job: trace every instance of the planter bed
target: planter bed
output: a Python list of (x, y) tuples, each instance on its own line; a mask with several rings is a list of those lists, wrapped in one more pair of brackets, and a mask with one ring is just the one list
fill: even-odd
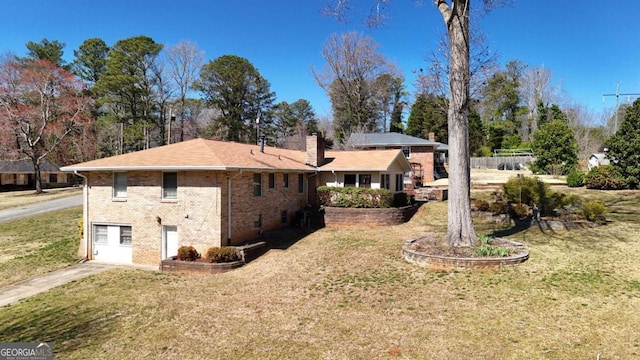
[(198, 273), (205, 274), (214, 274), (227, 272), (240, 267), (253, 260), (265, 252), (268, 248), (265, 242), (258, 242), (237, 247), (240, 253), (241, 260), (223, 263), (212, 263), (208, 262), (203, 259), (199, 259), (196, 261), (183, 261), (177, 260), (175, 256), (169, 259), (162, 260), (160, 264), (160, 272), (166, 272), (188, 274), (194, 274)]

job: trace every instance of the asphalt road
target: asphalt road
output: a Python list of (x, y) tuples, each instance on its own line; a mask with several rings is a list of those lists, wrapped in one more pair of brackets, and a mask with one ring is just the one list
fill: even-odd
[(68, 197), (45, 201), (37, 203), (0, 210), (0, 223), (3, 223), (33, 216), (43, 214), (49, 212), (56, 211), (72, 207), (81, 206), (82, 204), (82, 195), (76, 195)]

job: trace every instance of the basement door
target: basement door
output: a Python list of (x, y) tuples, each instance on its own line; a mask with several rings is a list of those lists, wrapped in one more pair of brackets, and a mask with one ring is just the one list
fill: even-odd
[(93, 225), (93, 259), (96, 260), (115, 263), (132, 263), (132, 230), (131, 226), (117, 225)]
[(173, 256), (176, 256), (178, 252), (178, 239), (177, 226), (163, 226), (162, 253), (162, 260), (167, 259)]

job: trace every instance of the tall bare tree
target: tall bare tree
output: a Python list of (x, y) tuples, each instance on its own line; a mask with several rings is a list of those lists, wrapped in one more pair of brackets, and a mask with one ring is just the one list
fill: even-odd
[[(203, 64), (204, 58), (204, 52), (199, 49), (196, 44), (186, 40), (183, 40), (176, 45), (167, 48), (166, 54), (169, 65), (171, 77), (177, 86), (177, 96), (176, 107), (172, 113), (176, 115), (178, 123), (176, 137), (178, 142), (184, 141), (185, 135), (185, 128), (190, 121), (195, 121), (195, 119), (187, 119), (186, 117), (191, 113), (187, 107), (187, 97), (189, 92), (192, 91), (192, 86), (198, 77), (199, 71)], [(170, 123), (173, 120), (169, 119)]]
[[(448, 213), (448, 223), (447, 242), (452, 246), (475, 246), (476, 236), (472, 221), (470, 206), (470, 173), (469, 128), (468, 115), (470, 104), (470, 33), (469, 29), (470, 7), (470, 0), (432, 0), (441, 15), (447, 30), (449, 42), (449, 68), (448, 72), (449, 92), (448, 126), (450, 163)], [(351, 1), (347, 0), (339, 0), (325, 8), (326, 12), (338, 17), (342, 16), (350, 9)], [(483, 0), (484, 11), (489, 11), (492, 7), (509, 0)], [(373, 7), (380, 10), (380, 5), (384, 5), (389, 0), (376, 0)], [(373, 23), (382, 18), (374, 11)]]
[(523, 139), (527, 141), (531, 141), (533, 134), (537, 131), (539, 123), (537, 123), (538, 115), (538, 104), (542, 103), (547, 105), (556, 101), (558, 88), (552, 84), (552, 71), (543, 67), (527, 67), (522, 74), (520, 81), (520, 90), (521, 98), (527, 107), (529, 111), (527, 115), (529, 132), (523, 135)]
[(3, 141), (0, 145), (4, 154), (17, 158), (27, 158), (32, 162), (35, 173), (36, 192), (41, 193), (42, 189), (40, 168), (42, 161), (54, 151), (66, 137), (74, 132), (81, 132), (90, 122), (90, 110), (91, 99), (83, 95), (84, 86), (75, 76), (48, 60), (27, 60), (25, 61), (6, 61), (0, 65), (0, 130)]
[(388, 73), (393, 75), (395, 71), (389, 61), (377, 51), (379, 45), (371, 38), (355, 32), (349, 32), (342, 34), (333, 34), (327, 40), (322, 49), (322, 55), (325, 61), (325, 66), (322, 72), (312, 69), (316, 82), (329, 94), (332, 104), (336, 140), (341, 141), (349, 136), (356, 127), (363, 127), (373, 132), (376, 128), (379, 116), (376, 101), (375, 81), (383, 74)]

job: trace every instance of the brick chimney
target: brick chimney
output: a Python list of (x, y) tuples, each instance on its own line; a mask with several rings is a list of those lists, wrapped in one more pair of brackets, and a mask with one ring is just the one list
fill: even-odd
[(429, 132), (428, 135), (428, 140), (432, 142), (435, 142), (435, 133), (433, 132)]
[(324, 162), (324, 141), (321, 135), (315, 133), (306, 136), (306, 164), (316, 167), (321, 166)]

